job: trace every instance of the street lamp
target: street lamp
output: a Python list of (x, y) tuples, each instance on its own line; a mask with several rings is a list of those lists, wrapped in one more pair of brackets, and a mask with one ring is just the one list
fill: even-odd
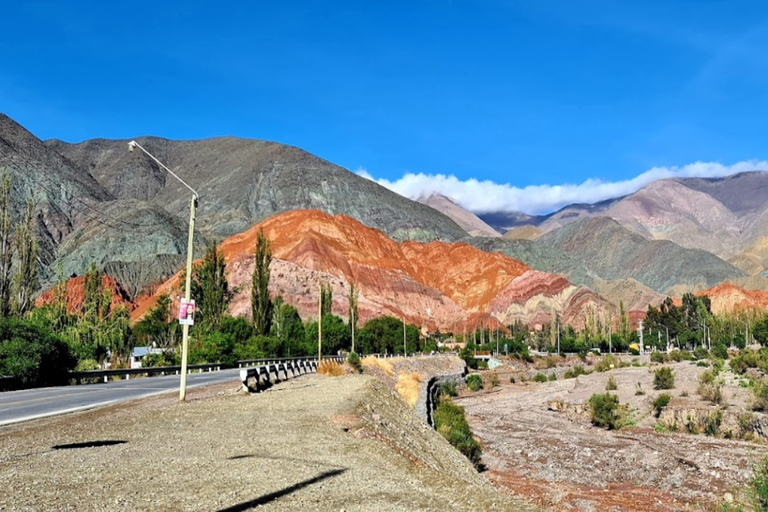
[[(190, 215), (188, 240), (185, 291), (185, 301), (189, 302), (191, 298), (191, 283), (193, 248), (193, 238), (196, 209), (199, 197), (198, 193), (189, 185), (155, 157), (134, 140), (127, 143), (130, 153), (137, 147), (167, 172), (175, 178), (191, 191), (193, 195), (190, 204)], [(184, 401), (186, 396), (187, 363), (188, 353), (189, 323), (185, 322), (183, 326), (182, 354), (181, 363), (181, 376), (179, 396), (180, 401)]]

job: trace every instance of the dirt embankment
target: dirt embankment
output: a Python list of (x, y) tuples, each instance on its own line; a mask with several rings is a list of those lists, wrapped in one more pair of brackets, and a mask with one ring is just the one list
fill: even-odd
[(320, 375), (307, 375), (281, 383), (260, 394), (248, 395), (237, 390), (237, 383), (190, 390), (187, 403), (178, 403), (172, 393), (117, 406), (0, 428), (0, 510), (194, 510), (243, 511), (259, 506), (261, 510), (365, 510), (397, 511), (408, 510), (526, 510), (522, 504), (500, 493), (387, 386), (371, 376), (351, 375), (333, 378)]
[[(712, 415), (718, 408), (697, 395), (699, 375), (705, 370), (688, 361), (671, 365), (675, 375), (675, 388), (660, 392), (653, 388), (654, 371), (659, 365), (622, 368), (544, 383), (520, 382), (521, 365), (517, 361), (514, 373), (509, 367), (497, 370), (501, 386), (475, 393), (463, 392), (456, 402), (465, 407), (471, 427), (483, 446), (483, 463), (489, 468), (488, 477), (512, 495), (522, 497), (549, 510), (622, 511), (677, 511), (712, 510), (732, 498), (739, 500), (751, 475), (751, 465), (766, 452), (764, 444), (721, 438), (727, 434), (723, 423), (718, 437), (686, 433), (682, 421), (678, 422), (679, 433), (668, 432), (674, 410), (688, 416), (693, 410)], [(617, 384), (616, 394), (627, 411), (628, 427), (609, 431), (591, 425), (587, 401), (593, 393), (603, 393), (611, 376)], [(739, 386), (739, 379), (726, 369), (724, 373), (725, 414), (739, 414), (748, 404), (749, 391)], [(663, 392), (671, 394), (671, 402), (658, 419), (652, 401)], [(562, 368), (532, 370), (561, 375)], [(515, 385), (508, 380), (511, 375), (517, 376)]]

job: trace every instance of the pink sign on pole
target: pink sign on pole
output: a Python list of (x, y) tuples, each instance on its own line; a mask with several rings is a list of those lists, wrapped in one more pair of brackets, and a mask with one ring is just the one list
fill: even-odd
[(179, 311), (179, 317), (178, 317), (180, 325), (194, 325), (195, 302), (193, 298), (188, 301), (182, 298)]

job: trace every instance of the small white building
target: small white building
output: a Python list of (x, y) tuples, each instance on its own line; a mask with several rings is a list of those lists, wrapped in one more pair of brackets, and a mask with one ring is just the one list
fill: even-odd
[(151, 354), (155, 354), (162, 353), (162, 350), (157, 348), (143, 346), (145, 347), (135, 347), (130, 358), (130, 368), (142, 368), (142, 361), (146, 355)]

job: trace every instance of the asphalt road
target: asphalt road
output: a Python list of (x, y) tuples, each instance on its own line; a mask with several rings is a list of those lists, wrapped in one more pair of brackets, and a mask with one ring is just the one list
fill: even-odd
[[(180, 375), (169, 375), (114, 381), (106, 383), (33, 389), (16, 391), (0, 392), (0, 425), (14, 423), (69, 412), (97, 407), (170, 391), (178, 392), (180, 381)], [(239, 382), (239, 369), (229, 369), (220, 371), (188, 374), (187, 381), (187, 388), (230, 381)]]

